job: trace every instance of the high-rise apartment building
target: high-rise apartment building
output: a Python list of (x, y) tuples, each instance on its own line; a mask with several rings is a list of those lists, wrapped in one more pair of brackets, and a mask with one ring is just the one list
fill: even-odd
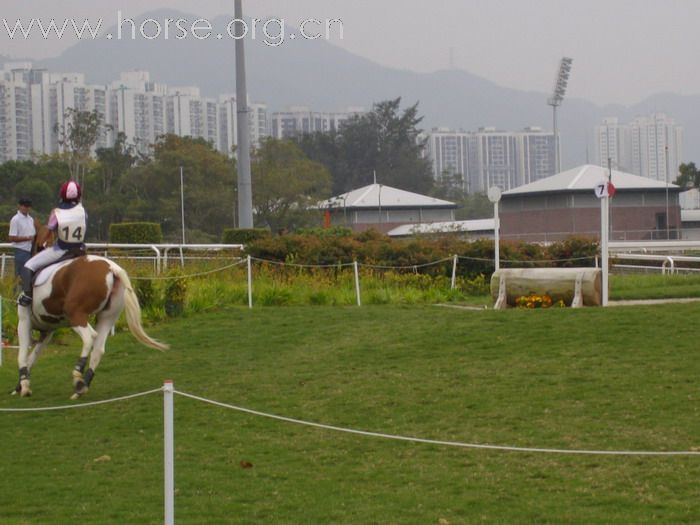
[[(94, 149), (113, 145), (118, 132), (125, 133), (128, 142), (134, 144), (140, 152), (146, 154), (159, 137), (168, 133), (205, 139), (221, 152), (231, 155), (236, 141), (236, 115), (235, 96), (220, 97), (216, 99), (202, 97), (197, 87), (171, 88), (151, 81), (148, 71), (134, 71), (121, 74), (120, 79), (107, 86), (87, 85), (83, 73), (54, 73), (33, 69), (31, 63), (9, 63), (0, 72), (0, 161), (29, 159), (33, 153), (48, 154), (63, 151), (62, 139), (67, 131), (69, 110), (84, 111), (97, 111), (102, 117), (103, 129)], [(267, 106), (260, 103), (249, 103), (251, 141), (254, 145), (269, 134), (267, 120)]]
[(432, 163), (433, 178), (438, 181), (448, 178), (454, 182), (461, 181), (462, 190), (468, 193), (467, 181), (469, 154), (469, 142), (470, 134), (463, 131), (453, 131), (447, 128), (434, 128), (428, 135), (421, 134), (420, 139), (426, 141), (426, 148), (425, 153)]
[(356, 107), (350, 107), (344, 112), (322, 112), (314, 111), (305, 106), (293, 106), (286, 111), (273, 113), (271, 119), (271, 135), (275, 138), (280, 139), (293, 137), (299, 134), (307, 134), (317, 132), (329, 132), (339, 130), (342, 123), (353, 116), (364, 112), (364, 109)]
[(672, 182), (678, 177), (678, 168), (682, 161), (683, 128), (675, 124), (675, 120), (662, 113), (656, 113), (648, 116), (638, 117), (628, 124), (620, 124), (617, 118), (605, 118), (603, 123), (595, 128), (596, 163), (607, 168), (609, 159), (612, 169), (617, 169), (655, 180)]
[(445, 175), (452, 176), (461, 175), (463, 180), (463, 189), (468, 193), (484, 193), (493, 185), (506, 190), (550, 176), (554, 174), (554, 145), (553, 134), (536, 127), (530, 127), (520, 131), (501, 131), (494, 128), (481, 128), (476, 132), (454, 131), (443, 128), (436, 128), (427, 134), (426, 153), (433, 166), (433, 176), (437, 181)]

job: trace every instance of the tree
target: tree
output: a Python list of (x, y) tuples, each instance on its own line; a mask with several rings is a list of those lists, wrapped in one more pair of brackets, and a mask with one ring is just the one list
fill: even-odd
[(679, 168), (680, 175), (679, 175), (674, 183), (683, 188), (700, 188), (700, 172), (693, 162), (681, 164)]
[(61, 128), (57, 123), (54, 128), (54, 132), (58, 134), (59, 145), (64, 149), (67, 155), (72, 178), (82, 185), (85, 183), (85, 176), (88, 170), (94, 165), (91, 152), (98, 140), (111, 126), (104, 123), (103, 116), (96, 110), (90, 111), (81, 111), (69, 107), (64, 114), (64, 118), (67, 122), (66, 128)]
[(434, 184), (431, 195), (438, 198), (450, 201), (457, 202), (464, 200), (466, 196), (466, 192), (464, 188), (464, 179), (463, 175), (459, 173), (453, 174), (447, 171), (444, 171)]
[(269, 138), (263, 140), (259, 148), (253, 152), (251, 167), (253, 191), (253, 202), (257, 224), (268, 226), (274, 232), (284, 229), (294, 229), (300, 226), (306, 226), (313, 222), (318, 222), (318, 210), (309, 212), (309, 207), (329, 196), (331, 181), (329, 172), (321, 163), (309, 160), (294, 142)]
[(401, 98), (376, 103), (370, 113), (353, 116), (343, 124), (338, 132), (300, 136), (295, 139), (308, 157), (322, 163), (330, 170), (333, 180), (333, 193), (341, 193), (373, 183), (375, 174), (378, 182), (411, 191), (426, 193), (431, 190), (433, 183), (430, 163), (423, 155), (425, 144), (419, 137), (420, 130), (416, 127), (423, 120), (418, 115), (418, 103), (400, 112)]
[(462, 200), (458, 201), (460, 208), (456, 210), (455, 217), (456, 220), (466, 220), (490, 218), (494, 217), (494, 205), (491, 203), (486, 195), (482, 193), (477, 193), (464, 196)]
[(235, 179), (235, 161), (217, 151), (205, 139), (165, 135), (153, 146), (154, 155), (152, 159), (133, 167), (125, 176), (124, 187), (127, 197), (124, 204), (124, 219), (150, 221), (161, 223), (165, 237), (171, 240), (179, 240), (182, 234), (181, 219), (180, 166), (184, 174), (184, 204), (187, 235), (186, 242), (210, 242), (219, 240), (224, 227), (234, 227)]

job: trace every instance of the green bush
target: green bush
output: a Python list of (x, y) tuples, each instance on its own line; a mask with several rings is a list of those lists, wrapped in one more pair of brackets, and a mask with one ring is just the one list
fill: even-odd
[(135, 223), (119, 223), (111, 224), (109, 230), (109, 239), (111, 243), (124, 244), (141, 244), (162, 243), (163, 236), (160, 224), (156, 223)]
[(184, 312), (184, 308), (187, 292), (187, 283), (186, 279), (179, 270), (171, 272), (170, 279), (166, 281), (164, 296), (164, 301), (166, 314), (171, 317), (179, 316)]
[(222, 239), (222, 244), (242, 244), (246, 245), (254, 241), (271, 237), (271, 233), (269, 230), (261, 228), (240, 229), (233, 229), (229, 228), (223, 230)]
[(343, 237), (347, 237), (352, 236), (353, 232), (350, 228), (337, 226), (329, 228), (302, 228), (295, 230), (298, 235), (312, 236), (329, 237), (334, 236)]
[[(277, 237), (270, 236), (250, 242), (246, 247), (248, 254), (260, 259), (305, 265), (322, 265), (349, 264), (356, 260), (363, 265), (397, 267), (414, 267), (416, 273), (434, 276), (451, 276), (452, 270), (451, 256), (458, 255), (457, 276), (472, 280), (481, 275), (490, 275), (494, 270), (494, 244), (492, 240), (466, 241), (450, 237), (397, 240), (371, 230), (351, 235), (288, 235)], [(597, 242), (583, 238), (571, 238), (545, 247), (540, 245), (506, 241), (501, 243), (501, 259), (503, 267), (568, 266), (593, 266), (598, 249)], [(443, 260), (443, 264), (431, 264)]]
[(142, 307), (146, 307), (153, 306), (155, 303), (156, 294), (152, 279), (133, 279), (134, 290), (137, 295), (139, 302)]

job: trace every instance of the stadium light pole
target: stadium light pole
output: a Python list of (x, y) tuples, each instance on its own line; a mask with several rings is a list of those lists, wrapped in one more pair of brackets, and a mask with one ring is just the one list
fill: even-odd
[(234, 5), (235, 26), (244, 26), (243, 31), (235, 31), (235, 53), (237, 120), (238, 142), (237, 156), (238, 172), (238, 200), (239, 228), (253, 228), (252, 192), (250, 152), (250, 136), (247, 94), (244, 39), (247, 34), (248, 29), (243, 19), (242, 0), (235, 0)]
[(180, 165), (180, 185), (181, 207), (181, 218), (182, 240), (182, 244), (184, 245), (186, 244), (185, 229), (185, 222), (184, 199), (184, 175), (183, 173), (184, 169), (182, 165)]
[(553, 109), (553, 133), (554, 137), (555, 169), (556, 173), (561, 173), (560, 146), (557, 125), (557, 108), (562, 104), (566, 91), (571, 70), (573, 58), (563, 57), (560, 62), (560, 65), (552, 95), (547, 102)]

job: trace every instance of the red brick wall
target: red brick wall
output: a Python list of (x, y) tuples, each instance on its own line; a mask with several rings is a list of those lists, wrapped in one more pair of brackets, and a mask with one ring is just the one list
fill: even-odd
[[(501, 239), (520, 239), (528, 241), (551, 240), (562, 239), (572, 235), (600, 237), (600, 208), (567, 208), (562, 209), (528, 210), (513, 212), (504, 211), (499, 214)], [(613, 232), (610, 239), (615, 240), (621, 239), (634, 240), (651, 239), (656, 227), (656, 213), (665, 213), (665, 207), (617, 207), (613, 205), (610, 209), (611, 228)], [(680, 228), (680, 207), (669, 207), (670, 223), (671, 229)]]

